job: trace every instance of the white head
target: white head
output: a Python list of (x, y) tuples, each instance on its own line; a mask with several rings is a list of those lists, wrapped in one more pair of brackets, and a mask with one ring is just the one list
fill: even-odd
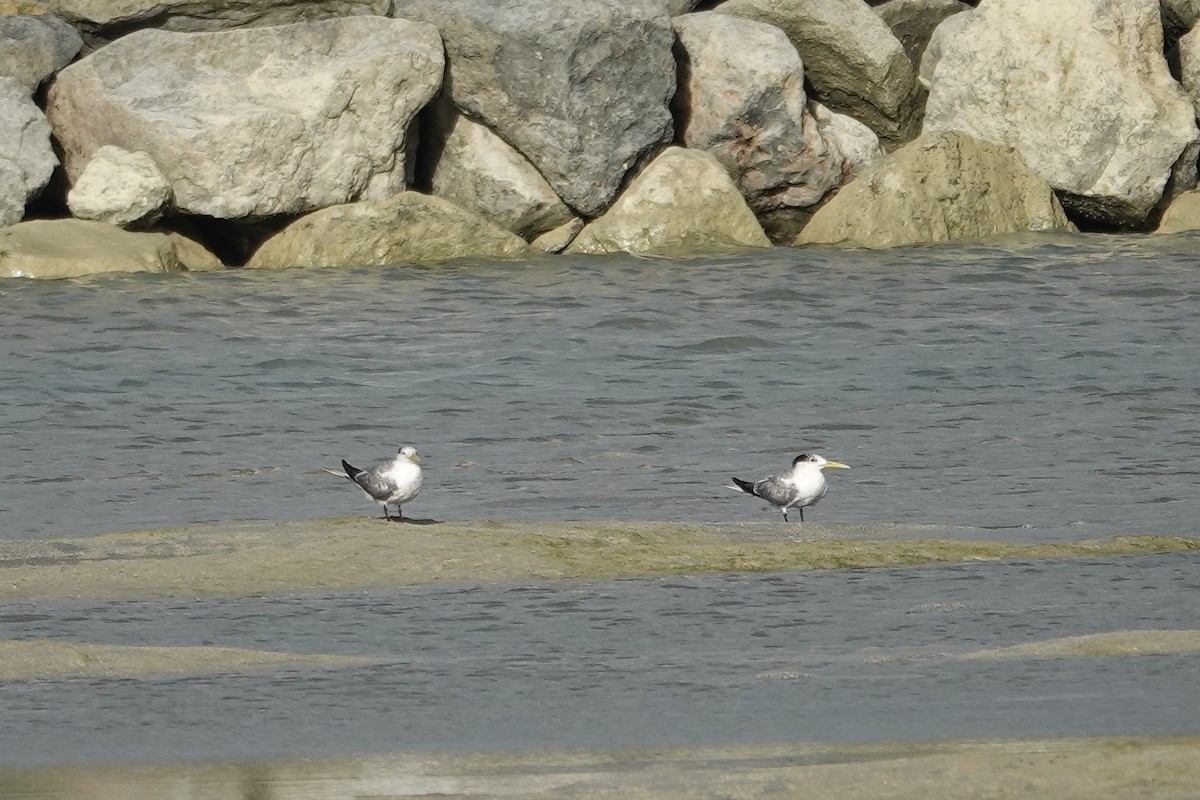
[(415, 463), (420, 461), (420, 457), (417, 451), (414, 447), (405, 445), (400, 448), (397, 455), (397, 460), (407, 460)]
[(823, 469), (827, 468), (846, 469), (850, 468), (848, 465), (838, 462), (826, 459), (818, 454), (800, 454), (793, 460), (792, 465), (793, 469), (808, 468)]

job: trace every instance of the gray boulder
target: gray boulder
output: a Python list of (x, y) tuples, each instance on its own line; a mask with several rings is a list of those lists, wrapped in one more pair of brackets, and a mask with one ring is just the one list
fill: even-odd
[(1173, 33), (1177, 36), (1194, 28), (1196, 24), (1200, 19), (1200, 0), (1160, 0), (1164, 28)]
[(435, 163), (431, 165), (430, 186), (432, 192), (463, 208), (473, 211), (528, 240), (560, 226), (572, 219), (572, 213), (537, 170), (517, 151), (485, 126), (462, 115), (450, 100), (443, 99), (435, 103), (435, 112), (423, 118), (422, 137), (437, 154)]
[(914, 66), (920, 65), (923, 54), (935, 29), (946, 19), (955, 14), (970, 10), (970, 6), (959, 0), (890, 0), (873, 8), (901, 43)]
[(950, 19), (966, 18), (956, 35), (945, 40), (933, 74), (925, 119), (925, 131), (956, 130), (1016, 148), (1029, 165), (1059, 191), (1064, 206), (1078, 219), (1109, 226), (1142, 227), (1170, 185), (1184, 190), (1196, 184), (1195, 162), (1199, 139), (1194, 108), (1170, 74), (1164, 57), (1161, 22), (1157, 0), (1106, 3), (1078, 0), (1045, 3), (1034, 0), (990, 0), (973, 11)]
[(813, 87), (813, 97), (833, 110), (851, 116), (869, 126), (889, 149), (913, 138), (919, 127), (920, 93), (912, 64), (899, 41), (880, 18), (860, 0), (728, 0), (715, 8), (717, 12), (758, 20), (782, 29), (798, 50), (804, 65), (806, 78)]
[(146, 29), (124, 37), (61, 71), (50, 87), (47, 111), (63, 149), (67, 176), (74, 183), (99, 146), (110, 145), (147, 153), (172, 185), (175, 209), (223, 219), (297, 213), (353, 200), (388, 197), (406, 187), (405, 138), (411, 119), (439, 90), (444, 63), (436, 28), (419, 23), (362, 16), (330, 21), (209, 33), (176, 33)]
[(474, 213), (458, 207), (441, 198), (410, 191), (391, 198), (329, 207), (304, 216), (262, 244), (245, 267), (273, 269), (296, 267), (386, 265), (400, 263), (435, 263), (463, 257), (508, 258), (535, 252), (524, 240)]
[(449, 86), (455, 103), (471, 117), (484, 123), (528, 159), (569, 206), (587, 216), (602, 210), (617, 192), (628, 170), (644, 155), (673, 137), (668, 103), (675, 89), (674, 32), (661, 0), (532, 0), (522, 3), (497, 3), (492, 0), (395, 0), (393, 16), (430, 22), (440, 28), (449, 64)]
[(110, 272), (177, 272), (183, 268), (171, 239), (162, 233), (132, 233), (105, 223), (82, 220), (29, 220), (0, 230), (0, 277), (16, 277), (58, 279)]
[(157, 221), (170, 201), (171, 193), (169, 184), (149, 155), (143, 152), (130, 152), (114, 146), (106, 145), (97, 149), (67, 196), (68, 207), (75, 218), (100, 221), (121, 227), (146, 227)]
[(183, 32), (204, 32), (244, 27), (284, 25), (361, 15), (387, 16), (389, 0), (239, 0), (235, 3), (224, 0), (39, 0), (41, 7), (78, 27), (84, 34), (92, 50), (137, 29), (152, 28)]
[(684, 145), (711, 153), (725, 167), (755, 213), (813, 206), (843, 182), (845, 161), (839, 150), (825, 139), (809, 111), (803, 86), (804, 74), (799, 55), (781, 30), (771, 25), (712, 12), (702, 12), (674, 18), (682, 56), (680, 96), (675, 101), (687, 123), (681, 132)]
[(1010, 148), (974, 139), (960, 132), (938, 132), (926, 134), (868, 167), (865, 171), (816, 212), (793, 244), (840, 244), (868, 247), (881, 247), (976, 238), (1023, 231), (1073, 230), (1049, 185), (1032, 170)]
[(768, 247), (770, 243), (739, 191), (715, 157), (703, 151), (672, 147), (663, 151), (636, 176), (604, 215), (586, 225), (567, 249), (567, 253), (599, 253), (624, 252), (684, 256)]
[(51, 145), (51, 128), (45, 116), (32, 100), (27, 86), (16, 78), (0, 77), (0, 227), (11, 225), (23, 219), (26, 203), (39, 194), (49, 181), (58, 162)]
[(16, 78), (32, 93), (45, 80), (70, 62), (79, 52), (82, 47), (82, 39), (75, 29), (62, 20), (52, 15), (45, 14), (37, 16), (0, 16), (0, 76)]

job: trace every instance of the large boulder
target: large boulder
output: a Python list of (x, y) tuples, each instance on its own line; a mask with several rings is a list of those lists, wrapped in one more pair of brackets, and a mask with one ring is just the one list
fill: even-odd
[(834, 142), (826, 139), (809, 109), (804, 88), (804, 72), (800, 57), (782, 30), (771, 25), (709, 11), (675, 17), (674, 22), (683, 56), (677, 105), (685, 122), (681, 134), (685, 146), (710, 152), (727, 170), (753, 210), (759, 214), (784, 208), (806, 208), (816, 205), (849, 174), (845, 158)]
[(82, 47), (82, 39), (76, 30), (62, 20), (52, 15), (44, 14), (35, 16), (0, 16), (0, 76), (16, 78), (32, 93), (45, 80), (70, 62), (79, 52)]
[(674, 33), (662, 0), (531, 0), (521, 3), (497, 3), (493, 0), (395, 0), (393, 16), (432, 22), (440, 28), (449, 64), (449, 87), (456, 104), (473, 118), (484, 123), (528, 159), (569, 206), (588, 217), (602, 210), (617, 193), (629, 169), (643, 156), (673, 137), (669, 102), (675, 88)]
[(770, 242), (737, 188), (714, 156), (702, 151), (671, 147), (663, 151), (636, 176), (604, 215), (585, 226), (567, 249), (567, 253), (600, 253), (623, 252), (684, 256), (770, 246)]
[(1130, 0), (1100, 3), (1093, 0), (990, 0), (968, 14), (953, 16), (950, 21), (964, 19), (955, 36), (945, 41), (932, 75), (924, 130), (956, 130), (1016, 148), (1029, 165), (1059, 191), (1065, 208), (1081, 221), (1104, 226), (1142, 227), (1170, 184), (1183, 190), (1195, 184), (1195, 166), (1199, 137), (1194, 108), (1170, 74), (1165, 60), (1158, 0)]
[(247, 263), (246, 267), (274, 269), (296, 267), (385, 265), (399, 263), (435, 263), (463, 257), (507, 258), (533, 252), (532, 248), (521, 238), (474, 213), (460, 208), (442, 198), (410, 192), (383, 200), (365, 201), (326, 208), (304, 216), (262, 244)]
[(151, 225), (160, 218), (170, 199), (171, 193), (169, 184), (148, 154), (141, 152), (133, 153), (111, 145), (107, 145), (98, 149), (67, 196), (68, 207), (75, 218), (100, 221), (123, 227), (143, 227)]
[(187, 32), (211, 31), (243, 27), (283, 25), (360, 15), (387, 15), (389, 0), (248, 0), (229, 1), (225, 0), (39, 0), (41, 6), (80, 29), (93, 49), (141, 28), (159, 28), (165, 30)]
[(869, 247), (882, 247), (983, 237), (1019, 231), (1073, 230), (1049, 185), (1024, 163), (1011, 148), (979, 140), (959, 132), (934, 132), (923, 136), (871, 165), (818, 211), (793, 244), (841, 244)]
[(853, 117), (869, 126), (890, 149), (914, 137), (919, 127), (920, 93), (912, 64), (899, 41), (880, 18), (861, 0), (728, 0), (715, 8), (717, 12), (758, 20), (782, 29), (798, 50), (804, 65), (806, 77), (813, 88), (813, 97), (833, 110)]
[(537, 170), (517, 151), (483, 124), (471, 120), (460, 113), (452, 102), (443, 98), (422, 121), (421, 133), (426, 149), (435, 153), (434, 163), (428, 165), (430, 190), (463, 208), (472, 210), (528, 240), (560, 226), (572, 219), (572, 213)]
[(32, 100), (27, 86), (16, 78), (0, 77), (0, 227), (11, 225), (23, 219), (26, 203), (39, 194), (49, 181), (58, 162), (51, 144), (51, 128), (45, 116)]
[(183, 269), (172, 240), (162, 233), (132, 233), (105, 223), (82, 220), (29, 220), (0, 230), (0, 277), (17, 277), (58, 279), (108, 272), (169, 272)]
[(223, 219), (300, 213), (357, 199), (387, 198), (406, 188), (405, 137), (412, 118), (439, 90), (444, 66), (441, 43), (433, 26), (388, 18), (362, 16), (322, 22), (208, 33), (177, 33), (146, 29), (122, 38), (61, 71), (49, 90), (47, 112), (63, 150), (67, 176), (74, 183), (99, 146), (110, 145), (147, 153), (172, 185), (175, 209)]

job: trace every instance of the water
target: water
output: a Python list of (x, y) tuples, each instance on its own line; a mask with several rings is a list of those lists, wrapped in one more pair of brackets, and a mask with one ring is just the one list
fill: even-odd
[[(1131, 533), (1195, 533), (1200, 445), (1200, 238), (1029, 237), (1000, 243), (860, 251), (788, 249), (678, 263), (618, 256), (409, 268), (120, 276), (63, 282), (0, 282), (0, 539), (71, 536), (200, 522), (379, 514), (351, 486), (320, 471), (342, 458), (367, 464), (410, 442), (423, 452), (427, 488), (405, 513), (440, 519), (632, 519), (714, 521), (769, 518), (759, 503), (719, 487), (732, 474), (754, 478), (809, 450), (849, 463), (810, 518), (837, 522), (898, 522), (981, 528), (988, 535), (1035, 541)], [(449, 587), (202, 601), (10, 603), (0, 609), (0, 636), (149, 645), (214, 645), (377, 656), (378, 666), (176, 678), (44, 680), (0, 684), (0, 766), (100, 761), (191, 760), (394, 750), (1195, 731), (1196, 655), (967, 662), (917, 657), (1122, 629), (1194, 628), (1197, 556), (1178, 554), (1107, 559), (521, 586)]]
[(1140, 238), (1063, 237), (1015, 240), (1005, 244), (908, 248), (881, 252), (790, 249), (677, 263), (617, 256), (415, 268), (125, 276), (61, 282), (5, 281), (1, 287), (0, 504), (4, 538), (87, 535), (106, 531), (238, 519), (281, 519), (378, 512), (349, 485), (319, 471), (322, 466), (380, 461), (405, 442), (421, 449), (427, 474), (425, 494), (406, 511), (435, 518), (672, 519), (707, 521), (764, 517), (761, 505), (720, 488), (730, 474), (754, 476), (785, 467), (798, 452), (815, 451), (851, 464), (814, 515), (830, 520), (914, 522), (1034, 530), (1044, 537), (1177, 530), (1200, 511), (1195, 485), (1200, 465), (1200, 399), (1194, 355), (1200, 346), (1200, 240), (1186, 237)]
[(932, 657), (1103, 631), (1194, 628), (1200, 554), (1097, 561), (992, 564), (505, 586), (431, 588), (203, 601), (10, 604), (0, 618), (0, 638), (48, 636), (125, 644), (212, 644), (374, 656), (380, 665), (342, 670), (151, 679), (69, 680), (0, 684), (0, 765), (105, 761), (242, 759), (280, 755), (541, 747), (680, 745), (717, 742), (832, 741), (1195, 731), (1198, 658), (1194, 654), (1072, 659), (955, 662)]

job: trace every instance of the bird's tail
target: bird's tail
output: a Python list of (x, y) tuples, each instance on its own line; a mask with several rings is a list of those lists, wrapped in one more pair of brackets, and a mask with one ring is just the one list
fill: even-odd
[(344, 460), (342, 462), (343, 470), (338, 470), (322, 467), (323, 471), (336, 476), (353, 480), (363, 471), (351, 465)]
[(727, 485), (727, 488), (743, 492), (752, 496), (756, 496), (753, 482), (743, 480), (733, 476), (731, 479), (735, 485)]

